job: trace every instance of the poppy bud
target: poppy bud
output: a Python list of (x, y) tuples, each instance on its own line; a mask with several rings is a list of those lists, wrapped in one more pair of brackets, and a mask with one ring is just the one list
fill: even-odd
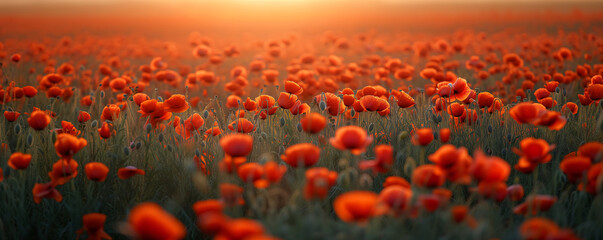
[(128, 156), (130, 155), (130, 148), (126, 147), (125, 146), (123, 150), (125, 155)]
[(323, 101), (322, 100), (319, 104), (319, 106), (322, 112), (323, 111), (326, 109), (326, 103)]
[(162, 142), (164, 138), (163, 133), (160, 133), (158, 137), (158, 141), (161, 142)]
[(558, 87), (556, 87), (555, 91), (556, 93), (560, 93), (560, 88)]
[(172, 145), (168, 144), (167, 146), (167, 150), (170, 152), (174, 151), (173, 150), (173, 149)]
[(130, 148), (133, 149), (137, 146), (136, 145), (134, 142), (130, 144)]
[(100, 93), (100, 97), (101, 99), (104, 98), (105, 94), (105, 92), (101, 90)]
[(266, 139), (267, 139), (267, 134), (265, 132), (261, 132), (261, 138)]
[(151, 124), (148, 124), (144, 127), (146, 127), (146, 130), (147, 134), (151, 134), (150, 133), (152, 129), (152, 128)]
[(14, 130), (15, 134), (19, 134), (21, 130), (21, 128), (20, 124), (16, 124), (14, 127)]
[(298, 122), (297, 127), (298, 132), (302, 132), (303, 129), (301, 123), (299, 123)]
[(139, 143), (136, 143), (136, 149), (140, 149), (141, 147), (141, 142), (137, 142)]
[(163, 98), (160, 96), (158, 96), (157, 99), (159, 102), (163, 102)]
[(406, 131), (402, 131), (398, 136), (399, 140), (403, 140), (407, 138), (409, 135), (410, 134)]
[(209, 113), (206, 109), (203, 113), (203, 118), (207, 118), (209, 115)]
[(370, 131), (368, 132), (372, 132), (374, 128), (374, 123), (371, 123), (369, 126), (368, 130)]
[(280, 126), (281, 128), (284, 127), (285, 123), (285, 120), (282, 116), (280, 119)]
[(488, 128), (488, 132), (491, 133), (492, 133), (493, 129), (491, 125), (489, 125)]
[(96, 128), (98, 124), (98, 121), (97, 120), (93, 120), (91, 124), (92, 129), (93, 128)]

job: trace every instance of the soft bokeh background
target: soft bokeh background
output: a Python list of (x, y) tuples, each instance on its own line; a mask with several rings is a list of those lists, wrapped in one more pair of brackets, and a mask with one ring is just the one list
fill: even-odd
[(500, 1), (478, 0), (349, 0), (179, 0), (9, 0), (0, 0), (0, 20), (7, 24), (0, 29), (0, 33), (15, 34), (26, 34), (32, 30), (59, 34), (74, 29), (89, 32), (98, 32), (131, 33), (136, 32), (174, 34), (200, 30), (208, 33), (215, 32), (240, 35), (242, 33), (264, 34), (287, 31), (303, 31), (316, 32), (329, 30), (336, 31), (354, 31), (376, 29), (392, 29), (410, 31), (467, 27), (474, 29), (488, 29), (492, 23), (502, 23), (506, 27), (523, 26), (532, 24), (540, 26), (544, 29), (562, 21), (566, 22), (587, 18), (592, 25), (601, 22), (603, 5), (600, 0), (582, 0), (578, 1), (566, 0), (549, 1), (543, 0), (514, 0)]

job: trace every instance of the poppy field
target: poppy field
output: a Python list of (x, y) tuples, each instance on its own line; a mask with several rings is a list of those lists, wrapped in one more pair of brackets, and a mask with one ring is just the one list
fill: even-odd
[[(14, 5), (12, 12), (0, 10), (0, 22), (8, 23), (0, 29), (0, 226), (0, 239), (410, 239), (603, 239), (603, 17), (601, 9), (540, 11), (536, 7), (502, 13), (424, 8), (418, 11), (384, 3), (305, 5), (301, 2), (265, 7), (232, 1), (232, 5), (187, 3), (179, 8), (135, 6), (136, 12), (100, 5), (28, 7)], [(339, 5), (348, 13), (333, 13)]]

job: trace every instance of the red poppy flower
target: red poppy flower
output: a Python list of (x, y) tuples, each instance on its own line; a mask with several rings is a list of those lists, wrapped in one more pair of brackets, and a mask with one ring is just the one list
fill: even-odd
[(373, 138), (372, 136), (367, 136), (367, 132), (362, 128), (355, 126), (345, 126), (337, 129), (334, 137), (330, 139), (331, 145), (338, 149), (343, 150), (350, 150), (353, 154), (358, 155), (364, 152), (366, 148), (372, 142)]

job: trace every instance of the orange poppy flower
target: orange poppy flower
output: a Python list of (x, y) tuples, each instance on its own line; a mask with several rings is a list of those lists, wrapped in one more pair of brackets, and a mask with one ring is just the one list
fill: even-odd
[(302, 143), (296, 144), (291, 146), (287, 148), (284, 155), (281, 155), (281, 158), (288, 164), (293, 167), (303, 166), (308, 167), (314, 165), (319, 160), (320, 156), (320, 150), (321, 149), (310, 143)]
[(277, 100), (279, 106), (284, 109), (290, 109), (295, 104), (298, 99), (297, 95), (292, 94), (285, 92), (281, 92), (278, 99)]
[(221, 201), (213, 199), (209, 199), (211, 200), (207, 200), (199, 201), (195, 202), (192, 207), (194, 211), (197, 216), (200, 216), (206, 213), (213, 212), (222, 212), (224, 208), (224, 204)]
[(459, 117), (465, 114), (465, 109), (464, 105), (457, 103), (459, 102), (453, 102), (455, 103), (451, 103), (448, 107), (447, 110), (449, 114), (455, 117)]
[(253, 100), (252, 100), (248, 97), (246, 101), (244, 102), (243, 103), (244, 108), (248, 111), (255, 111), (257, 108), (257, 103)]
[(199, 114), (195, 113), (185, 120), (184, 123), (185, 128), (186, 132), (186, 136), (187, 140), (193, 133), (194, 132), (199, 132), (199, 129), (203, 126), (204, 122), (204, 120)]
[(377, 145), (374, 150), (376, 156), (374, 160), (363, 161), (359, 163), (359, 169), (364, 170), (368, 169), (372, 169), (374, 173), (386, 173), (389, 169), (393, 163), (393, 149), (391, 145)]
[(124, 90), (127, 86), (127, 81), (124, 79), (119, 77), (113, 79), (109, 82), (109, 86), (110, 86), (113, 92), (119, 92)]
[(372, 136), (367, 136), (367, 132), (363, 128), (356, 126), (345, 126), (337, 129), (334, 137), (330, 139), (331, 145), (336, 148), (342, 150), (350, 150), (353, 154), (358, 155), (364, 152), (366, 148), (372, 142), (373, 138)]
[(56, 185), (63, 185), (68, 181), (76, 177), (78, 173), (77, 169), (79, 165), (75, 160), (67, 159), (60, 159), (52, 165), (52, 171), (48, 174), (52, 181)]
[(559, 231), (559, 228), (556, 223), (548, 219), (540, 217), (535, 217), (524, 221), (521, 225), (519, 229), (519, 233), (523, 239), (530, 240), (535, 240), (548, 239), (548, 237), (553, 235)]
[(293, 107), (292, 107), (288, 110), (294, 115), (309, 113), (311, 109), (309, 105), (307, 103), (303, 103), (303, 104), (298, 100)]
[(569, 102), (562, 106), (562, 112), (564, 112), (564, 113), (569, 111), (570, 112), (574, 115), (577, 114), (578, 109), (578, 105), (572, 102)]
[(239, 218), (228, 221), (220, 232), (215, 237), (215, 239), (226, 239), (230, 240), (243, 239), (257, 239), (253, 237), (260, 237), (264, 236), (265, 230), (261, 223), (255, 220), (243, 218)]
[(3, 170), (4, 169), (0, 168), (0, 181), (1, 183), (4, 179)]
[(580, 181), (585, 174), (591, 166), (591, 159), (586, 157), (578, 156), (568, 157), (562, 160), (560, 164), (560, 168), (565, 174), (570, 182), (574, 182)]
[(48, 182), (50, 183), (44, 183), (42, 184), (36, 183), (32, 191), (35, 203), (38, 204), (40, 203), (42, 198), (51, 198), (58, 202), (62, 201), (63, 197), (59, 191), (55, 189), (55, 185), (56, 186), (53, 182)]
[(230, 134), (225, 136), (221, 138), (219, 142), (226, 155), (233, 157), (243, 157), (248, 155), (252, 151), (253, 147), (253, 137), (245, 134), (236, 133)]
[(168, 99), (164, 101), (163, 108), (164, 106), (165, 111), (169, 112), (178, 113), (185, 112), (189, 107), (184, 95), (178, 94), (173, 94), (173, 95), (168, 98)]
[(246, 162), (246, 156), (235, 157), (229, 156), (227, 153), (222, 160), (218, 164), (221, 170), (227, 173), (231, 173), (236, 172), (239, 166)]
[(255, 101), (259, 107), (260, 106), (263, 110), (264, 109), (272, 108), (275, 104), (275, 100), (272, 96), (266, 95), (261, 95), (257, 97), (256, 96)]
[(442, 198), (442, 197), (435, 194), (427, 194), (423, 195), (418, 196), (418, 205), (428, 212), (433, 212), (437, 210), (439, 208), (445, 203)]
[(549, 210), (556, 202), (557, 198), (552, 196), (546, 195), (529, 195), (523, 203), (513, 208), (513, 211), (515, 214), (524, 215), (528, 214), (528, 210), (531, 210), (531, 215), (535, 215), (539, 212), (544, 212)]
[(520, 149), (514, 148), (512, 149), (516, 154), (521, 156), (518, 163), (515, 166), (516, 169), (525, 173), (531, 173), (537, 165), (536, 164), (549, 162), (553, 156), (548, 153), (556, 147), (553, 145), (549, 145), (545, 140), (541, 139), (529, 138), (525, 138), (520, 143)]
[(22, 170), (28, 168), (29, 165), (31, 161), (32, 156), (29, 154), (25, 154), (18, 152), (14, 152), (9, 158), (8, 163), (9, 167), (10, 167), (16, 170)]
[(164, 210), (157, 203), (146, 202), (138, 205), (131, 209), (128, 219), (128, 222), (133, 232), (134, 237), (138, 239), (173, 239), (175, 240), (184, 238), (186, 234), (186, 229), (182, 223), (176, 218)]
[(299, 95), (303, 93), (303, 88), (301, 87), (296, 83), (292, 81), (285, 81), (285, 85), (284, 87), (286, 92), (289, 93), (297, 95)]
[(415, 145), (425, 146), (429, 145), (434, 138), (433, 131), (431, 128), (423, 128), (419, 129), (416, 129), (411, 139), (412, 143)]
[(585, 89), (585, 92), (588, 92), (588, 95), (591, 100), (596, 101), (603, 99), (603, 84), (592, 84)]
[(4, 111), (4, 113), (3, 113), (5, 118), (8, 122), (12, 122), (16, 121), (20, 114), (20, 113), (13, 111)]
[(50, 123), (51, 117), (43, 111), (37, 110), (32, 112), (30, 116), (27, 120), (30, 126), (34, 129), (39, 131), (45, 129), (48, 124)]
[[(550, 92), (546, 89), (544, 88), (540, 88), (535, 91), (534, 90), (534, 94), (537, 100), (540, 100), (546, 98), (550, 96)], [(554, 93), (554, 90), (553, 91)]]
[(100, 136), (102, 139), (106, 139), (111, 137), (113, 131), (112, 129), (112, 125), (106, 122), (103, 122), (102, 126), (98, 130), (98, 132)]
[(409, 108), (415, 105), (415, 101), (414, 98), (413, 98), (405, 92), (404, 91), (400, 91), (400, 95), (397, 98), (397, 103), (400, 108)]
[(87, 145), (87, 141), (83, 138), (77, 138), (77, 137), (67, 133), (62, 133), (57, 135), (57, 138), (54, 145), (57, 155), (64, 158), (70, 158)]
[(383, 182), (383, 187), (385, 188), (396, 185), (411, 189), (411, 187), (410, 183), (405, 179), (401, 177), (395, 176), (391, 176), (386, 178), (384, 184)]
[(118, 106), (114, 104), (110, 104), (110, 105), (104, 107), (104, 108), (101, 115), (101, 121), (107, 121), (105, 120), (115, 121), (116, 118), (118, 118), (121, 110)]
[(457, 205), (452, 207), (451, 208), (451, 217), (453, 221), (457, 223), (461, 223), (467, 221), (468, 224), (473, 225), (470, 223), (474, 221), (472, 217), (468, 214), (469, 210), (469, 207), (464, 205)]
[(217, 126), (217, 122), (214, 122), (214, 127), (210, 128), (204, 132), (207, 134), (211, 134), (212, 136), (216, 136), (221, 134), (222, 132), (222, 131), (218, 125)]
[(440, 128), (439, 135), (440, 140), (442, 143), (446, 143), (448, 142), (450, 138), (451, 130), (448, 128), (442, 128), (441, 130)]
[(279, 182), (287, 170), (286, 166), (277, 163), (273, 161), (269, 161), (264, 164), (264, 169), (265, 177), (268, 182), (273, 183)]
[(88, 179), (94, 181), (100, 182), (104, 182), (106, 178), (109, 171), (109, 169), (105, 164), (98, 162), (90, 162), (85, 165), (85, 172)]
[(31, 98), (35, 96), (36, 95), (37, 95), (38, 90), (35, 88), (31, 86), (26, 86), (22, 88), (24, 89), (23, 90), (26, 97)]
[(603, 157), (603, 143), (597, 142), (589, 142), (585, 144), (584, 144), (578, 148), (577, 155), (589, 158), (592, 162), (600, 162)]
[(365, 95), (358, 100), (362, 106), (362, 107), (368, 111), (381, 111), (385, 109), (384, 105), (382, 103), (382, 99), (373, 95)]
[(508, 186), (507, 189), (507, 196), (510, 200), (514, 201), (518, 201), (522, 199), (524, 196), (524, 189), (522, 185), (518, 184), (513, 184), (515, 185)]
[(328, 92), (315, 96), (314, 100), (320, 107), (320, 103), (323, 102), (326, 104), (326, 109), (329, 113), (329, 114), (333, 116), (337, 116), (339, 113), (343, 113), (345, 110), (345, 105), (344, 105), (342, 100), (336, 95), (332, 93)]
[(243, 205), (245, 202), (243, 198), (243, 188), (240, 187), (236, 185), (227, 183), (221, 183), (219, 187), (220, 194), (222, 202), (227, 206)]
[(410, 188), (408, 188), (398, 185), (393, 185), (384, 188), (379, 195), (379, 202), (383, 203), (392, 211), (394, 215), (399, 215), (407, 210), (410, 205), (413, 194)]
[(546, 110), (546, 108), (540, 104), (536, 104), (528, 102), (523, 102), (516, 105), (510, 109), (509, 113), (511, 117), (521, 124), (526, 123), (531, 123), (538, 119), (542, 112)]
[[(242, 133), (247, 133), (252, 132), (255, 128), (255, 127), (252, 122), (247, 119), (243, 118), (237, 118), (239, 119), (235, 120), (231, 123), (230, 123), (228, 127), (230, 130)], [(236, 131), (235, 129), (236, 126)]]
[(247, 182), (256, 184), (256, 181), (260, 180), (263, 178), (264, 172), (263, 166), (257, 163), (253, 162), (251, 163), (246, 163), (241, 165), (237, 168), (237, 172), (239, 177), (243, 182)]
[(361, 224), (366, 224), (371, 218), (382, 214), (384, 209), (379, 203), (379, 198), (376, 193), (368, 191), (350, 191), (340, 195), (334, 200), (333, 207), (336, 214), (340, 219), (346, 222), (351, 222)]
[(137, 93), (133, 95), (132, 98), (136, 105), (138, 105), (140, 107), (143, 102), (149, 100), (150, 100), (150, 98), (147, 94), (143, 93)]
[(91, 117), (89, 113), (84, 111), (80, 111), (78, 115), (78, 122), (83, 123), (88, 121), (92, 118)]
[(452, 145), (447, 144), (440, 147), (435, 153), (428, 156), (428, 159), (433, 162), (446, 172), (447, 177), (450, 181), (454, 182), (463, 183), (469, 183), (470, 181), (469, 168), (471, 164), (471, 158), (468, 153), (466, 149), (462, 147), (458, 149)]
[(565, 117), (561, 116), (561, 113), (553, 111), (546, 111), (537, 119), (533, 122), (534, 125), (539, 126), (545, 126), (549, 128), (551, 130), (555, 130), (557, 131), (562, 129), (565, 125), (567, 121)]
[(487, 182), (483, 181), (481, 182), (480, 182), (477, 188), (479, 194), (485, 198), (489, 198), (499, 202), (503, 201), (506, 197), (507, 195), (507, 185), (503, 182)]
[(136, 175), (144, 175), (146, 174), (144, 170), (140, 169), (135, 168), (137, 167), (132, 166), (128, 166), (123, 168), (118, 169), (118, 177), (121, 179), (128, 179)]
[(481, 108), (488, 107), (492, 106), (492, 105), (494, 101), (494, 97), (491, 93), (487, 92), (482, 92), (478, 94), (477, 99), (478, 106)]
[(242, 102), (241, 98), (239, 96), (233, 95), (229, 95), (226, 100), (226, 107), (231, 108), (236, 108), (238, 107), (240, 102)]
[(590, 194), (595, 195), (599, 192), (601, 188), (601, 184), (603, 183), (603, 162), (598, 162), (600, 163), (593, 164), (589, 170), (587, 174), (587, 184), (586, 189)]
[(74, 136), (78, 136), (80, 134), (80, 130), (79, 132), (72, 123), (65, 121), (61, 121), (61, 126), (63, 127), (59, 129), (55, 129), (57, 133), (57, 134), (66, 133)]
[(444, 171), (436, 165), (425, 164), (427, 165), (422, 165), (415, 168), (412, 174), (412, 183), (417, 186), (420, 187), (433, 188), (442, 186), (446, 180), (446, 176)]
[(476, 181), (481, 182), (505, 182), (508, 178), (510, 174), (510, 165), (504, 160), (498, 157), (494, 156), (489, 156), (485, 155), (482, 151), (477, 151), (474, 155), (474, 160), (469, 170), (472, 176)]
[(104, 230), (104, 226), (106, 219), (106, 215), (99, 213), (90, 213), (83, 216), (83, 228), (77, 231), (77, 239), (85, 231), (88, 235), (88, 239), (99, 239), (97, 240), (106, 239), (112, 239)]
[(314, 134), (320, 132), (326, 125), (326, 118), (320, 114), (318, 113), (310, 113), (301, 118), (300, 121), (303, 130), (306, 132)]
[(336, 184), (338, 174), (334, 171), (330, 171), (326, 168), (321, 167), (319, 168), (311, 168), (305, 171), (306, 183), (304, 189), (304, 197), (307, 199), (312, 199), (314, 198), (323, 199), (326, 197), (329, 189)]

